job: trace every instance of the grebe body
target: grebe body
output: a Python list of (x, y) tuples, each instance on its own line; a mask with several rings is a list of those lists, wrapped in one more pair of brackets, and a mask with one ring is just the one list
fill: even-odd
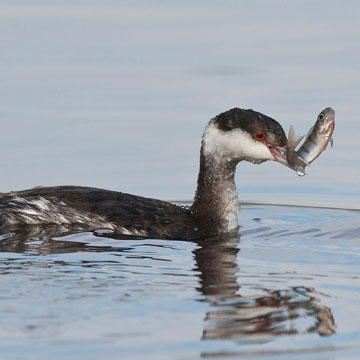
[(86, 187), (72, 186), (39, 187), (27, 190), (0, 194), (0, 224), (1, 228), (29, 225), (80, 225), (92, 230), (101, 229), (110, 229), (119, 234), (168, 239), (192, 239), (217, 235), (237, 231), (239, 203), (234, 177), (237, 164), (243, 160), (257, 164), (271, 160), (287, 165), (286, 154), (286, 136), (280, 124), (273, 119), (255, 111), (236, 108), (221, 114), (210, 120), (203, 135), (200, 154), (200, 167), (196, 192), (193, 204), (189, 208), (180, 206), (164, 201), (112, 191)]

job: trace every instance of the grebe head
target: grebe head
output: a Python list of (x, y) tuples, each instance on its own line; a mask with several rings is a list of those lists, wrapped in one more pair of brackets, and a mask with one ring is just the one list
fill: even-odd
[(206, 160), (213, 160), (220, 165), (233, 164), (243, 160), (258, 164), (268, 160), (272, 160), (287, 165), (286, 154), (286, 147), (287, 139), (284, 130), (278, 122), (271, 118), (255, 111), (235, 108), (220, 114), (211, 120), (206, 128), (203, 137), (202, 152)]

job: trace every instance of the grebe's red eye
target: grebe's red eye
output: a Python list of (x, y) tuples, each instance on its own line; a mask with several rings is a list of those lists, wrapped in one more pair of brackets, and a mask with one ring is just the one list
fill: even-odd
[(265, 136), (264, 132), (259, 131), (254, 133), (254, 138), (259, 141), (261, 141), (265, 140)]

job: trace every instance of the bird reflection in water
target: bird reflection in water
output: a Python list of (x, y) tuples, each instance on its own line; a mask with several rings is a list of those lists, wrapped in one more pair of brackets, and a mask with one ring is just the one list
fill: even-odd
[[(92, 246), (87, 242), (74, 241), (66, 239), (62, 240), (64, 237), (83, 233), (87, 232), (91, 232), (94, 236), (99, 237), (112, 238), (122, 240), (133, 239), (135, 240), (141, 237), (122, 235), (111, 232), (92, 230), (82, 226), (74, 225), (70, 226), (66, 225), (49, 225), (47, 226), (29, 225), (16, 228), (4, 228), (0, 237), (0, 252), (9, 252), (22, 253), (33, 252), (42, 255), (52, 254), (71, 253), (84, 251), (89, 252), (93, 251), (98, 252), (114, 251), (119, 250), (112, 246)], [(121, 250), (125, 249), (122, 245)]]
[[(282, 289), (262, 289), (262, 294), (246, 295), (241, 295), (241, 283), (238, 279), (240, 270), (237, 264), (242, 262), (239, 256), (239, 235), (231, 237), (221, 237), (202, 240), (194, 253), (196, 264), (196, 268), (199, 272), (200, 284), (198, 291), (202, 294), (202, 299), (210, 304), (210, 309), (206, 314), (202, 339), (231, 339), (238, 340), (251, 338), (301, 333), (312, 333), (316, 332), (320, 335), (330, 335), (334, 333), (335, 323), (330, 308), (321, 304), (314, 288), (300, 286)], [(28, 226), (14, 230), (9, 229), (4, 235), (0, 235), (0, 251), (22, 253), (35, 252), (41, 255), (87, 251), (102, 252), (126, 251), (119, 241), (119, 249), (113, 246), (92, 246), (88, 242), (64, 241), (60, 237), (84, 232), (86, 229), (79, 227), (51, 226), (44, 227), (38, 226)], [(105, 231), (92, 231), (93, 235), (97, 237), (136, 241), (139, 237), (127, 236)], [(306, 324), (304, 329), (304, 319)]]
[[(239, 246), (239, 236), (229, 238), (217, 238), (204, 240), (195, 251), (195, 257), (201, 280), (201, 286), (199, 290), (204, 296), (206, 301), (210, 303), (210, 310), (206, 313), (203, 339), (242, 339), (300, 333), (311, 333), (316, 332), (321, 336), (334, 334), (335, 323), (330, 308), (321, 304), (313, 288), (299, 286), (286, 289), (269, 290), (263, 289), (261, 294), (241, 296), (241, 283), (238, 279), (239, 268), (236, 264), (242, 260), (238, 260)], [(303, 328), (304, 321), (308, 327)]]

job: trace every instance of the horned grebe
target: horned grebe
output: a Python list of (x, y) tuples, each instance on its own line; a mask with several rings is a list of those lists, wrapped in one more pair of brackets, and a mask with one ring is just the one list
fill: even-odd
[(27, 190), (0, 194), (0, 226), (4, 228), (28, 225), (81, 225), (90, 230), (101, 229), (109, 229), (121, 234), (167, 239), (193, 239), (227, 233), (238, 230), (238, 220), (239, 202), (234, 178), (236, 165), (243, 160), (258, 164), (268, 160), (274, 160), (287, 166), (286, 153), (286, 136), (280, 124), (271, 118), (255, 111), (235, 108), (220, 114), (209, 121), (203, 135), (200, 156), (200, 168), (196, 193), (192, 207), (183, 207), (164, 201), (112, 191), (86, 187), (70, 186), (40, 187)]

